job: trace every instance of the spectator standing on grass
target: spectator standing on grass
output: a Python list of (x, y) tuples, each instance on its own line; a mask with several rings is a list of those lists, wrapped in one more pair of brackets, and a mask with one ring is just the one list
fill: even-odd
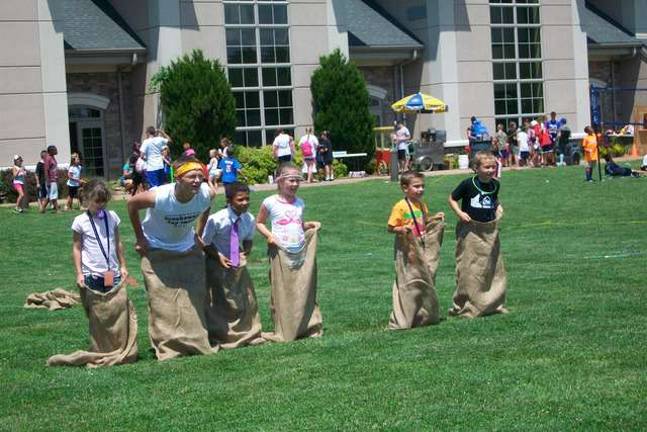
[(228, 154), (229, 149), (233, 147), (232, 146), (231, 143), (229, 139), (225, 137), (222, 137), (219, 144), (220, 147), (218, 151), (219, 155), (219, 157), (226, 157)]
[(282, 129), (278, 129), (274, 140), (272, 145), (273, 149), (273, 154), (274, 158), (278, 160), (279, 165), (287, 162), (291, 162), (295, 151), (294, 142), (293, 138)]
[(74, 198), (77, 198), (79, 205), (79, 210), (81, 207), (81, 202), (79, 194), (79, 190), (81, 186), (81, 179), (82, 167), (78, 153), (72, 153), (70, 163), (67, 174), (68, 178), (67, 180), (68, 192), (67, 204), (66, 209), (72, 211)]
[(516, 122), (513, 121), (509, 122), (507, 133), (508, 137), (508, 153), (509, 159), (508, 163), (510, 166), (515, 165), (519, 166), (519, 148), (517, 138), (517, 132), (518, 130)]
[(508, 134), (504, 130), (504, 125), (500, 123), (497, 126), (497, 130), (493, 138), (494, 148), (496, 155), (499, 160), (504, 166), (508, 166), (508, 152), (507, 148)]
[(320, 135), (318, 151), (322, 164), (324, 168), (325, 177), (325, 181), (330, 181), (334, 180), (334, 173), (332, 168), (333, 158), (333, 147), (329, 135), (328, 131), (323, 130)]
[(517, 131), (516, 134), (517, 148), (519, 149), (518, 162), (517, 160), (518, 166), (527, 166), (530, 155), (530, 146), (528, 133), (525, 131), (529, 130), (528, 126), (528, 122), (526, 121), (523, 128)]
[(582, 141), (582, 147), (584, 152), (584, 156), (586, 164), (585, 173), (586, 179), (585, 177), (586, 182), (593, 182), (592, 173), (593, 169), (598, 162), (598, 145), (596, 136), (593, 130), (590, 126), (585, 126), (584, 131), (586, 134)]
[[(54, 212), (58, 212), (58, 164), (55, 157), (58, 152), (56, 146), (51, 145), (46, 148), (48, 154), (45, 160), (45, 173), (47, 185), (47, 190), (49, 202), (51, 203)], [(44, 208), (41, 210), (44, 212)]]
[(302, 153), (304, 161), (306, 165), (307, 169), (307, 180), (310, 184), (314, 181), (313, 176), (313, 172), (316, 171), (316, 156), (319, 143), (316, 137), (313, 133), (312, 128), (306, 128), (306, 134), (302, 136), (299, 142), (299, 147)]
[(26, 169), (22, 166), (23, 160), (20, 155), (15, 155), (13, 159), (13, 163), (12, 170), (13, 178), (12, 185), (18, 194), (14, 211), (17, 213), (23, 213), (23, 201), (25, 197), (24, 188), (25, 181), (26, 177)]
[(143, 142), (139, 150), (141, 158), (146, 162), (146, 180), (151, 187), (159, 186), (166, 183), (166, 178), (164, 172), (164, 162), (162, 152), (162, 148), (168, 145), (171, 140), (162, 130), (156, 130), (153, 126), (149, 126), (146, 131), (147, 138)]
[(48, 198), (46, 178), (45, 171), (45, 161), (47, 154), (47, 150), (42, 150), (40, 154), (40, 160), (37, 164), (35, 173), (37, 185), (37, 193), (39, 206), (39, 210), (41, 213), (45, 211), (48, 203)]
[(236, 159), (234, 150), (230, 149), (227, 156), (220, 159), (218, 163), (218, 168), (221, 173), (221, 180), (224, 186), (234, 183), (238, 181), (238, 174), (242, 168), (241, 163)]
[(209, 149), (209, 162), (207, 166), (208, 177), (210, 181), (215, 185), (221, 173), (218, 167), (219, 162), (218, 151), (215, 149)]
[(407, 158), (409, 141), (411, 140), (411, 135), (409, 130), (402, 122), (398, 122), (396, 126), (396, 141), (397, 145), (398, 159), (399, 171), (402, 172), (406, 171), (408, 168), (408, 160)]

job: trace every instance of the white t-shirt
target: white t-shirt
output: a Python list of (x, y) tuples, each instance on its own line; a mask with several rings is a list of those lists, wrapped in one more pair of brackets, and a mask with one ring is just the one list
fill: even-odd
[(155, 188), (155, 207), (147, 209), (146, 216), (142, 223), (143, 232), (151, 248), (161, 249), (178, 252), (183, 252), (192, 248), (195, 243), (194, 234), (195, 236), (194, 222), (211, 204), (210, 190), (208, 185), (202, 184), (198, 193), (193, 199), (186, 203), (179, 202), (175, 196), (175, 183), (169, 183)]
[(262, 204), (268, 212), (270, 218), (272, 234), (283, 248), (292, 253), (297, 253), (301, 251), (305, 244), (305, 234), (303, 228), (303, 213), (305, 206), (302, 199), (297, 198), (291, 203), (285, 201), (277, 195), (272, 195), (264, 200)]
[(647, 166), (647, 155), (645, 155), (642, 161), (642, 165), (640, 166)]
[(146, 163), (146, 169), (149, 171), (156, 171), (164, 168), (164, 165), (162, 153), (162, 148), (168, 144), (168, 140), (157, 136), (144, 140), (140, 148), (140, 154), (145, 155)]
[(252, 241), (255, 231), (255, 220), (253, 215), (248, 212), (238, 215), (229, 206), (211, 215), (210, 215), (205, 226), (202, 238), (206, 245), (213, 245), (219, 252), (227, 257), (230, 257), (230, 236), (232, 227), (236, 220), (239, 219), (238, 226), (238, 234), (240, 246), (244, 240)]
[(402, 126), (396, 133), (396, 140), (398, 144), (398, 150), (406, 150), (408, 147), (408, 141), (409, 141), (411, 137), (410, 132), (406, 126)]
[(519, 130), (516, 135), (516, 137), (519, 147), (519, 151), (527, 152), (530, 151), (529, 145), (528, 142), (528, 135), (525, 131)]
[(84, 276), (90, 275), (103, 276), (104, 272), (111, 270), (115, 272), (115, 276), (119, 276), (119, 264), (117, 254), (117, 246), (114, 233), (117, 227), (120, 223), (120, 219), (114, 211), (103, 211), (107, 217), (110, 243), (108, 252), (108, 241), (106, 237), (106, 227), (104, 218), (93, 217), (94, 224), (105, 252), (109, 254), (110, 270), (102, 252), (93, 229), (87, 212), (77, 216), (73, 221), (71, 229), (81, 235), (81, 256), (82, 272)]
[(67, 185), (73, 187), (79, 187), (80, 185), (80, 179), (82, 170), (82, 166), (80, 165), (71, 165), (68, 169), (68, 176)]
[(291, 151), (290, 144), (291, 138), (288, 134), (282, 133), (275, 137), (273, 143), (273, 147), (277, 149), (277, 156), (280, 157), (284, 156), (291, 155)]

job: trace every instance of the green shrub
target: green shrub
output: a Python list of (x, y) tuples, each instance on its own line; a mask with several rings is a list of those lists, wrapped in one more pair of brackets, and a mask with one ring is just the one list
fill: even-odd
[(206, 59), (201, 50), (195, 50), (189, 55), (185, 55), (167, 67), (162, 67), (151, 80), (151, 91), (159, 90), (165, 131), (173, 138), (171, 151), (175, 155), (182, 153), (182, 143), (189, 141), (200, 159), (208, 159), (208, 149), (216, 147), (221, 136), (233, 136), (236, 125), (235, 101), (223, 68), (217, 60)]
[(311, 80), (311, 89), (313, 100), (313, 115), (315, 129), (319, 131), (329, 130), (331, 141), (337, 150), (345, 150), (351, 153), (367, 153), (367, 162), (372, 159), (374, 152), (373, 134), (372, 130), (374, 121), (369, 111), (369, 96), (364, 79), (357, 67), (352, 63), (337, 49), (332, 54), (320, 57), (320, 66), (313, 74)]

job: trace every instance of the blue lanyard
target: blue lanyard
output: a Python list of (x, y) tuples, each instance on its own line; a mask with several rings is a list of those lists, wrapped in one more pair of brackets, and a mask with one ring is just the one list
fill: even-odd
[(109, 259), (110, 249), (109, 228), (108, 223), (108, 212), (102, 210), (104, 213), (104, 220), (106, 232), (107, 248), (107, 254), (102, 244), (97, 230), (94, 222), (93, 217), (89, 211), (86, 212), (88, 216), (98, 244), (103, 255), (106, 260), (108, 270), (110, 270), (110, 263)]

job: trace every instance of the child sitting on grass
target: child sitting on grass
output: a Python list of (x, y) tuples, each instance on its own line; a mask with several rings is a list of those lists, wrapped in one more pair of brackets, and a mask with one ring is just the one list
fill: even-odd
[(425, 187), (423, 174), (411, 171), (401, 174), (400, 185), (405, 197), (396, 203), (391, 212), (387, 228), (389, 232), (396, 234), (395, 243), (395, 269), (396, 275), (392, 290), (393, 308), (389, 323), (389, 329), (404, 329), (438, 323), (440, 319), (438, 298), (435, 288), (435, 276), (439, 260), (439, 253), (444, 231), (444, 212), (438, 212), (432, 216), (423, 200)]
[(449, 197), (449, 205), (459, 218), (456, 230), (457, 241), (456, 250), (456, 289), (453, 299), (453, 307), (449, 310), (449, 314), (470, 317), (507, 312), (504, 306), (507, 284), (506, 274), (500, 250), (498, 223), (503, 214), (503, 208), (498, 199), (501, 184), (493, 178), (496, 168), (496, 158), (488, 152), (477, 152), (472, 163), (477, 174), (461, 182)]

